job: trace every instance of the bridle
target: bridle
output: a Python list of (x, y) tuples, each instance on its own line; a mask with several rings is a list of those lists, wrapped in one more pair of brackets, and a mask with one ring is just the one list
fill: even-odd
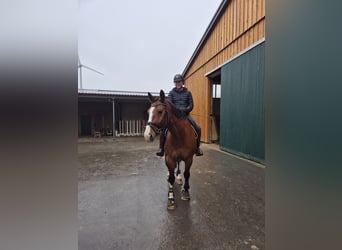
[[(149, 121), (148, 120), (147, 125), (151, 127), (153, 131), (157, 134), (160, 134), (161, 132), (164, 128), (165, 127), (162, 127), (155, 123)], [(156, 107), (161, 105), (166, 106), (166, 104), (164, 103), (159, 103), (157, 104), (153, 103), (152, 102), (151, 107)], [(166, 115), (167, 117), (166, 116), (167, 121), (168, 121), (168, 112), (165, 108), (164, 113), (165, 111), (164, 116)], [(170, 123), (168, 122), (167, 122), (167, 124)], [(165, 119), (164, 117), (163, 119)]]

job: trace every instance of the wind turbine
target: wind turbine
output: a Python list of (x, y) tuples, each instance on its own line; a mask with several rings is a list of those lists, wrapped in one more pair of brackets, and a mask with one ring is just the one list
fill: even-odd
[(78, 67), (80, 70), (79, 69), (80, 75), (80, 89), (84, 88), (82, 86), (82, 67), (86, 68), (87, 69), (95, 72), (99, 74), (104, 75), (104, 74), (92, 68), (82, 64), (79, 57), (78, 58)]

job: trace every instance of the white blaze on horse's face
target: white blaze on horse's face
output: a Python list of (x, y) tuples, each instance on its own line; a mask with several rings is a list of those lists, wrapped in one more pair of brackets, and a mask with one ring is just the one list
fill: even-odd
[[(154, 139), (156, 135), (155, 131), (152, 129), (150, 125), (146, 125), (145, 131), (144, 133), (144, 137), (147, 142), (152, 142)], [(153, 114), (153, 110), (154, 112), (155, 107), (151, 107), (148, 111), (149, 115), (148, 122), (152, 122)]]

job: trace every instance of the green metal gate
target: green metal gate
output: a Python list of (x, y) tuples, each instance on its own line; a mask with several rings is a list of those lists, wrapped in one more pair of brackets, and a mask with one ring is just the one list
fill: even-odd
[(265, 42), (263, 42), (221, 67), (221, 105), (220, 140), (220, 149), (233, 153), (258, 162), (264, 163), (265, 157), (265, 137), (264, 104), (264, 64)]

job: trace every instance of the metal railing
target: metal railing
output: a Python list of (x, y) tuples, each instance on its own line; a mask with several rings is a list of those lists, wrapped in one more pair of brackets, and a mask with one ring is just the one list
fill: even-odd
[(115, 131), (115, 135), (118, 136), (143, 136), (146, 124), (146, 121), (144, 120), (119, 120), (119, 125), (118, 130)]

